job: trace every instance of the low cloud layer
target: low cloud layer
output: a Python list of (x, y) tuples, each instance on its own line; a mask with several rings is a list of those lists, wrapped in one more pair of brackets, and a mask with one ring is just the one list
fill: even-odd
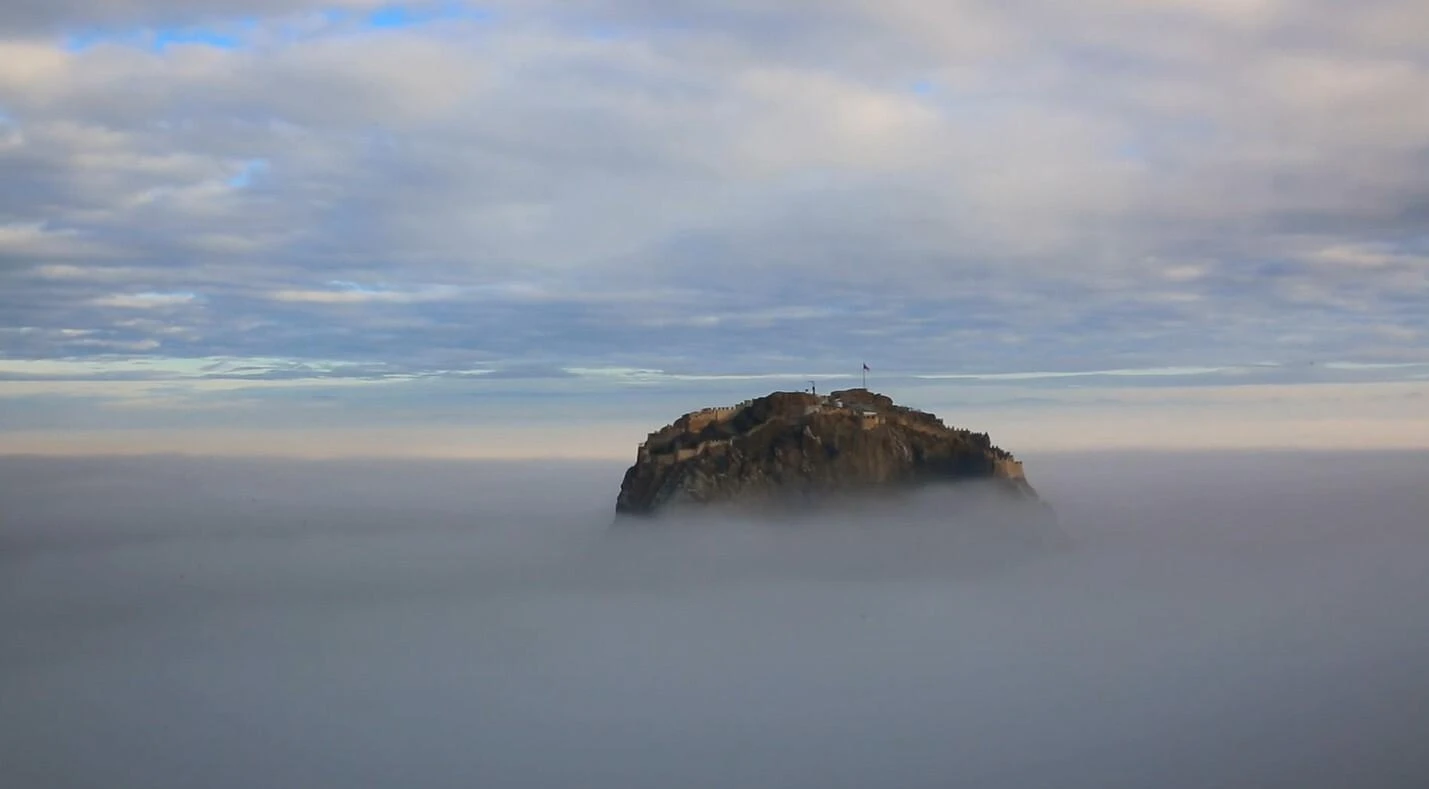
[(1429, 591), (1424, 453), (1052, 455), (1028, 466), (1033, 482), (1057, 510), (1071, 546), (1050, 556), (969, 567), (936, 534), (959, 516), (946, 507), (849, 529), (772, 531), (733, 522), (650, 542), (611, 541), (607, 532), (621, 467), (609, 464), (295, 463), (186, 460), (0, 459), (0, 568), (7, 583), (0, 610), (9, 637), (0, 648), (0, 782), (13, 786), (102, 785), (111, 787), (386, 786), (808, 786), (983, 787), (1423, 786), (1429, 771), (1421, 742), (1429, 706), (1421, 671), (1429, 652), (1419, 605)]

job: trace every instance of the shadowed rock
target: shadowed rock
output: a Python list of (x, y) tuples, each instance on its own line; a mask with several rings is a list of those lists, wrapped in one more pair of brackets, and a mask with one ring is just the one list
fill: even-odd
[(1021, 463), (1008, 452), (993, 445), (987, 434), (949, 427), (932, 414), (896, 405), (889, 397), (863, 389), (850, 389), (822, 396), (801, 392), (777, 392), (736, 405), (691, 412), (647, 437), (622, 482), (616, 508), (620, 515), (651, 516), (677, 510), (710, 509), (789, 513), (819, 510), (833, 501), (845, 507), (864, 501), (884, 501), (930, 485), (978, 480), (1009, 499), (1040, 503), (1024, 476)]

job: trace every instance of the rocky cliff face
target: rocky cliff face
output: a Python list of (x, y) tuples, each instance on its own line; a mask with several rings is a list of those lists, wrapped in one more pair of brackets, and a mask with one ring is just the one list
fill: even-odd
[(649, 436), (639, 449), (637, 459), (625, 475), (617, 501), (618, 514), (652, 515), (683, 506), (716, 504), (761, 509), (805, 506), (857, 494), (883, 494), (939, 482), (982, 479), (1014, 498), (1036, 499), (1018, 461), (1009, 453), (991, 444), (988, 435), (949, 427), (932, 414), (895, 405), (890, 398), (860, 388), (819, 396), (807, 393), (778, 392), (733, 406), (689, 413)]

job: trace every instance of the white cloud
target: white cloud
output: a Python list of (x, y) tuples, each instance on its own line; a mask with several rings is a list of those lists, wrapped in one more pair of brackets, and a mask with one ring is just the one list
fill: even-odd
[[(1046, 370), (1223, 369), (1266, 358), (1422, 359), (1429, 277), (1422, 231), (1429, 194), (1423, 178), (1429, 123), (1419, 106), (1429, 87), (1424, 43), (1410, 33), (1429, 21), (1424, 5), (1405, 1), (1023, 2), (900, 0), (494, 3), (489, 21), (453, 18), (398, 30), (365, 30), (302, 1), (141, 0), (120, 5), (62, 2), (0, 12), (0, 107), (0, 327), (36, 329), (7, 335), (7, 354), (36, 359), (147, 352), (199, 358), (313, 356), (412, 372), (509, 368), (511, 362), (578, 371), (583, 380), (697, 380), (843, 369), (850, 357), (874, 356), (902, 369), (1033, 374)], [(238, 47), (151, 45), (163, 25), (208, 25), (238, 35)], [(61, 35), (98, 31), (91, 46), (65, 49)], [(134, 324), (136, 314), (184, 321)]]
[(1361, 244), (1340, 244), (1323, 248), (1311, 254), (1311, 259), (1324, 263), (1352, 268), (1364, 268), (1373, 269), (1394, 266), (1408, 266), (1429, 268), (1429, 255), (1405, 254), (1385, 245)]
[(117, 293), (94, 299), (92, 303), (98, 306), (131, 309), (145, 309), (170, 307), (188, 304), (196, 301), (198, 297), (192, 293), (172, 293), (142, 292), (140, 293)]
[(36, 267), (33, 270), (36, 275), (46, 279), (67, 280), (104, 279), (122, 278), (127, 274), (123, 270), (105, 269), (78, 266), (69, 264), (49, 264)]
[(462, 292), (454, 287), (434, 286), (417, 290), (405, 291), (354, 288), (338, 289), (285, 289), (271, 293), (271, 299), (284, 302), (324, 304), (349, 304), (382, 303), (407, 304), (434, 301), (450, 300), (458, 297)]

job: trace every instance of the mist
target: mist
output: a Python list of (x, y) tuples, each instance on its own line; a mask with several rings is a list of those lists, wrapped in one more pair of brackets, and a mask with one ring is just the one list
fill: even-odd
[(790, 527), (723, 518), (672, 529), (611, 530), (620, 463), (291, 461), (184, 458), (0, 458), (0, 785), (7, 787), (647, 787), (1417, 787), (1429, 784), (1428, 726), (1429, 453), (1071, 453), (1028, 459), (1028, 478), (1056, 512), (1060, 542), (1024, 552), (986, 551), (965, 536), (997, 526), (973, 488), (920, 496), (898, 511), (852, 512)]

